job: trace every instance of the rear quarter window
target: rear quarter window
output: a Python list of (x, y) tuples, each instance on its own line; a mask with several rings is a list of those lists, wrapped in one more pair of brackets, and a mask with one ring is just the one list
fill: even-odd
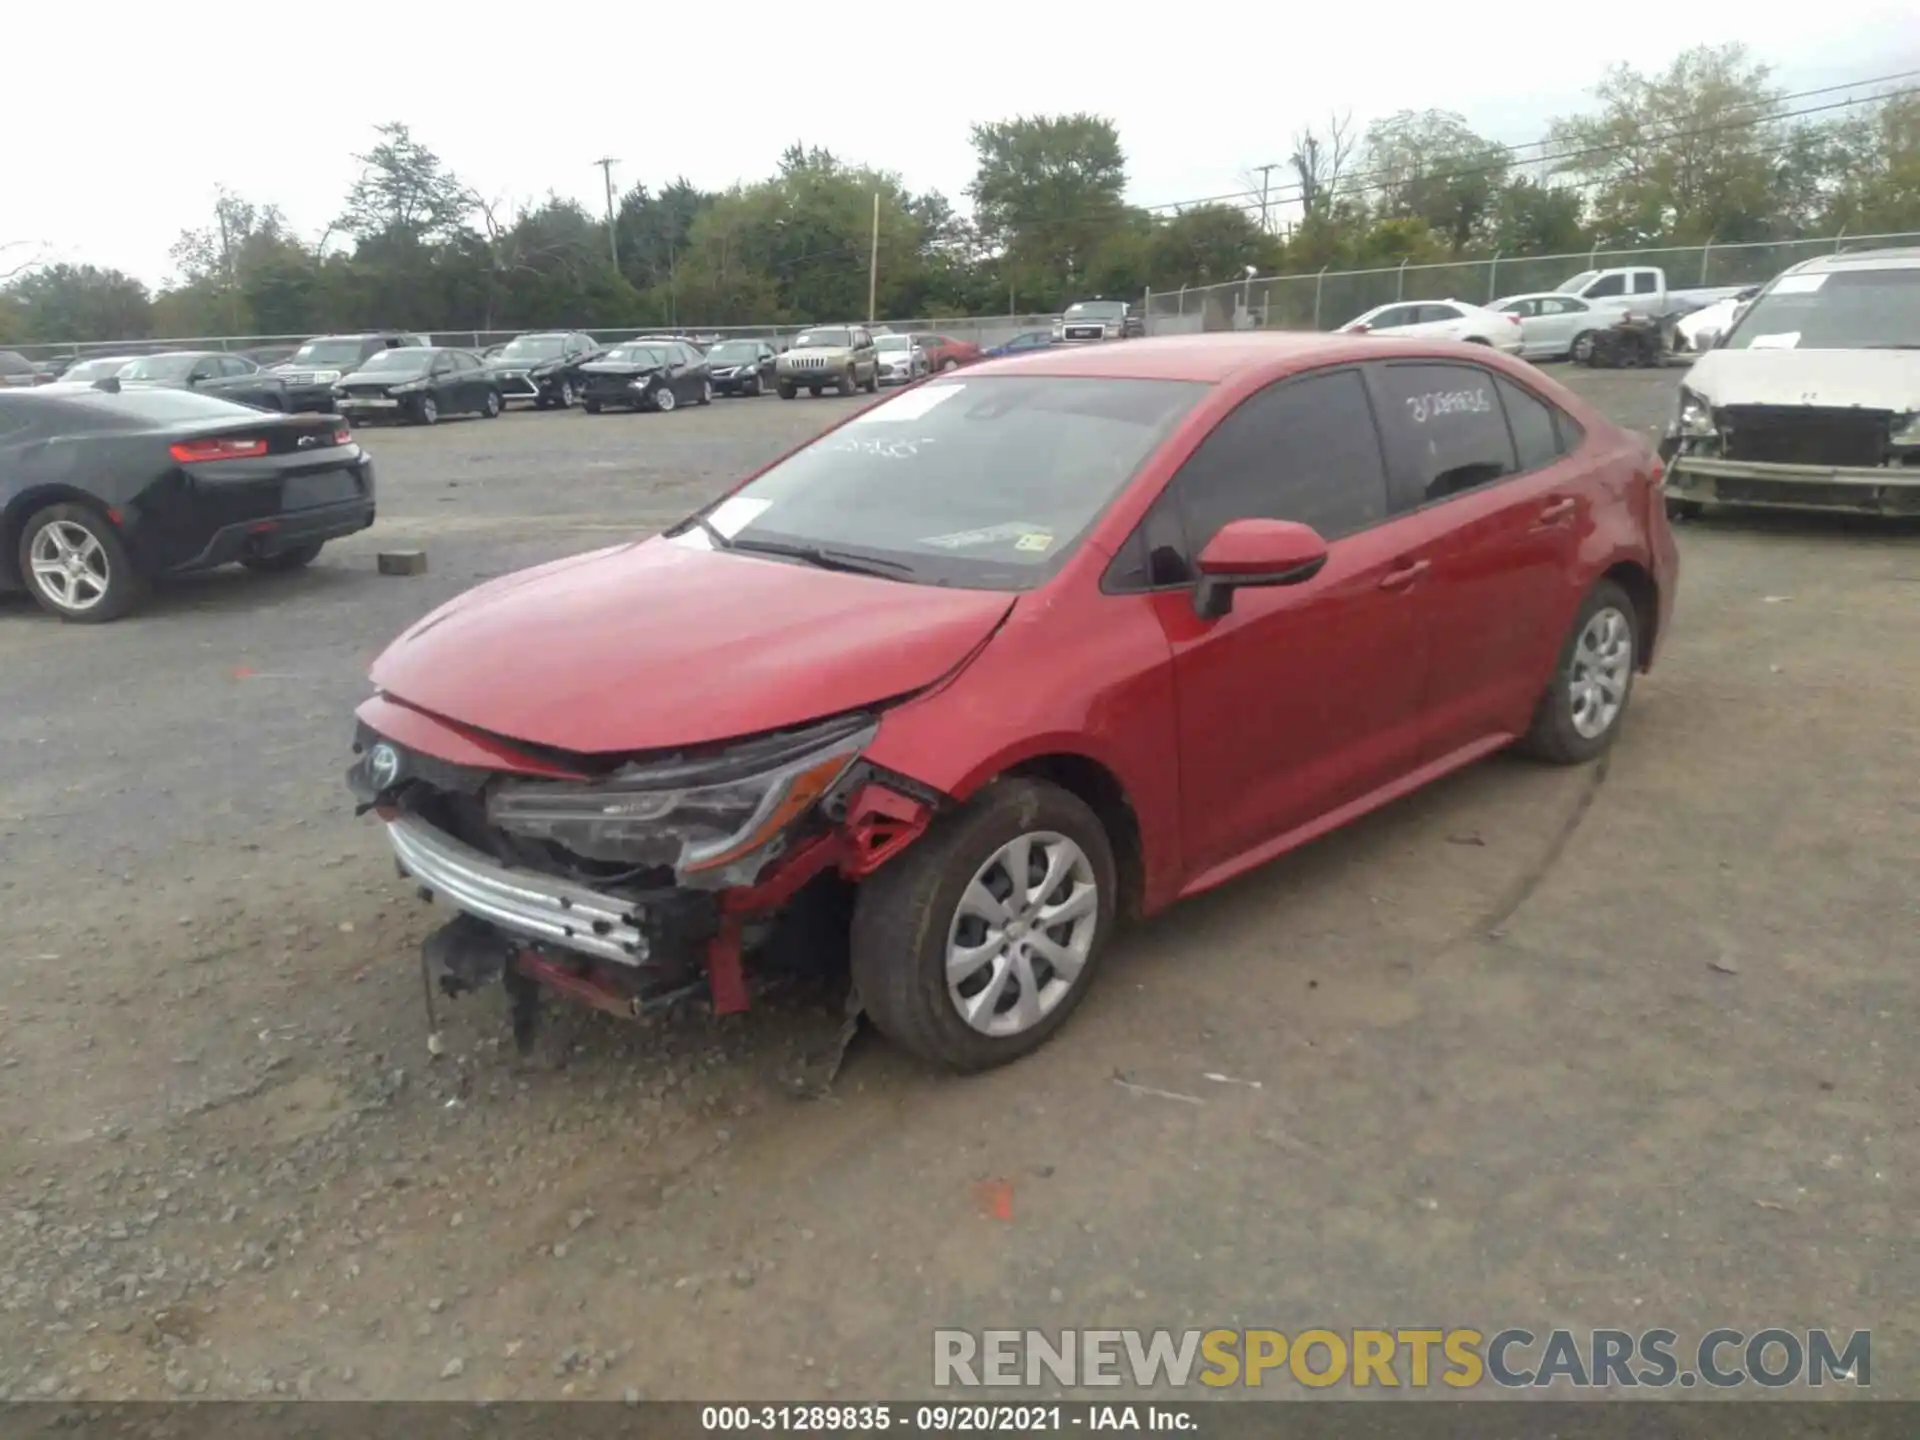
[(1496, 382), (1513, 437), (1519, 471), (1524, 472), (1542, 468), (1553, 463), (1571, 448), (1562, 437), (1579, 434), (1578, 426), (1557, 407), (1503, 377), (1497, 377)]

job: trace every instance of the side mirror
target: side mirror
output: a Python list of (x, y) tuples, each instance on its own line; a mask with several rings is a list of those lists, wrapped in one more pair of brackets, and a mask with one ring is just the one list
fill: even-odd
[(1233, 592), (1240, 588), (1263, 588), (1303, 583), (1319, 573), (1329, 558), (1328, 543), (1314, 528), (1297, 522), (1250, 518), (1227, 522), (1211, 539), (1196, 559), (1201, 578), (1194, 597), (1195, 610), (1204, 619), (1218, 619), (1231, 611)]

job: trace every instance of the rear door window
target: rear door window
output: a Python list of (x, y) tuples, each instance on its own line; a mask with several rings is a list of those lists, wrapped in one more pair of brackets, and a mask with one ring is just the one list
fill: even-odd
[(1476, 366), (1442, 362), (1408, 362), (1381, 364), (1375, 372), (1382, 398), (1384, 427), (1395, 454), (1395, 509), (1414, 509), (1493, 482), (1516, 472), (1517, 458), (1494, 375)]

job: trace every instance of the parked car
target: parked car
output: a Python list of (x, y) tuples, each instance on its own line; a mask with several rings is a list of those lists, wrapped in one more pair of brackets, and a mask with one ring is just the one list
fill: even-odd
[(1705, 504), (1920, 515), (1920, 248), (1896, 248), (1828, 255), (1793, 266), (1761, 290), (1716, 346), (1697, 358), (1680, 383), (1676, 411), (1661, 449), (1668, 463), (1665, 493), (1675, 515), (1698, 516)]
[(375, 519), (373, 464), (338, 417), (271, 415), (213, 395), (164, 387), (111, 390), (64, 382), (31, 390), (0, 392), (0, 589), (25, 589), (42, 608), (63, 619), (82, 622), (114, 621), (137, 607), (154, 578), (237, 562), (259, 571), (288, 571), (310, 564), (328, 540), (366, 529)]
[(505, 406), (498, 381), (473, 353), (448, 347), (407, 347), (378, 351), (335, 385), (333, 403), (338, 412), (354, 420), (397, 419), (430, 426), (447, 415), (473, 414), (496, 419)]
[(343, 377), (360, 369), (368, 359), (386, 349), (428, 346), (425, 338), (409, 332), (380, 331), (363, 334), (322, 336), (305, 342), (285, 361), (270, 368), (286, 382), (290, 411), (331, 411), (335, 401), (335, 387)]
[(578, 332), (544, 332), (519, 336), (485, 358), (485, 367), (499, 387), (503, 402), (532, 401), (536, 409), (571, 408), (582, 386), (581, 365), (598, 357), (603, 348), (588, 335)]
[(1373, 308), (1342, 327), (1343, 333), (1385, 335), (1426, 339), (1451, 339), (1487, 346), (1507, 354), (1520, 355), (1524, 346), (1519, 316), (1503, 314), (1464, 302), (1448, 301), (1398, 302)]
[(920, 335), (888, 334), (875, 338), (874, 344), (879, 367), (878, 382), (882, 386), (906, 384), (932, 373), (935, 367)]
[(1744, 287), (1733, 295), (1681, 317), (1674, 325), (1674, 346), (1676, 350), (1700, 353), (1712, 349), (1759, 292), (1762, 286)]
[(976, 343), (957, 339), (941, 334), (920, 332), (913, 337), (927, 353), (933, 372), (939, 373), (980, 360), (982, 353), (981, 347)]
[(707, 359), (692, 344), (676, 340), (626, 342), (613, 347), (597, 360), (584, 365), (583, 408), (592, 415), (609, 406), (670, 412), (684, 403), (709, 404), (713, 391)]
[(875, 1027), (926, 1062), (965, 1072), (1007, 1063), (1046, 1041), (1088, 992), (1117, 923), (1206, 890), (1476, 759), (1515, 744), (1551, 762), (1580, 763), (1606, 750), (1666, 632), (1679, 565), (1648, 444), (1536, 370), (1484, 347), (1270, 332), (1032, 353), (931, 380), (857, 413), (663, 533), (498, 579), (451, 601), (401, 635), (374, 663), (349, 784), (378, 815), (409, 883), (461, 912), (428, 942), (424, 961), (454, 990), (505, 978), (527, 1025), (541, 984), (625, 1015), (703, 975), (720, 1013), (746, 1007), (742, 957), (788, 905), (845, 906), (854, 987)]
[(1516, 316), (1521, 329), (1522, 347), (1520, 354), (1529, 359), (1560, 359), (1574, 356), (1577, 349), (1583, 362), (1590, 356), (1592, 332), (1611, 324), (1618, 315), (1596, 310), (1592, 303), (1579, 297), (1551, 291), (1503, 297), (1487, 307), (1491, 312)]
[(1629, 312), (1655, 320), (1677, 317), (1735, 295), (1740, 287), (1710, 287), (1670, 289), (1665, 271), (1661, 267), (1630, 266), (1580, 272), (1561, 283), (1554, 292), (1584, 300), (1598, 320), (1574, 345), (1571, 358), (1582, 364), (1589, 363), (1591, 332), (1609, 326)]
[(257, 409), (291, 411), (285, 380), (240, 356), (221, 352), (177, 351), (132, 358), (101, 383), (117, 384), (122, 389), (165, 387), (197, 390)]
[(1128, 302), (1106, 299), (1086, 299), (1070, 304), (1053, 326), (1053, 340), (1058, 343), (1084, 343), (1144, 336), (1144, 318), (1135, 314)]
[(793, 399), (802, 387), (815, 397), (830, 386), (842, 395), (851, 395), (857, 388), (877, 392), (879, 363), (874, 338), (866, 326), (854, 324), (811, 328), (796, 335), (776, 362), (776, 389), (782, 399)]
[(766, 341), (750, 339), (728, 339), (716, 342), (705, 354), (713, 389), (716, 394), (754, 396), (762, 395), (773, 382), (777, 356), (773, 346)]
[(29, 387), (38, 383), (38, 375), (33, 362), (17, 352), (0, 349), (0, 387)]
[(1026, 353), (1035, 350), (1043, 350), (1057, 342), (1052, 331), (1035, 330), (1021, 333), (998, 345), (986, 348), (982, 353), (982, 358), (997, 358), (1005, 355)]
[(82, 383), (91, 384), (102, 379), (117, 376), (120, 370), (131, 364), (140, 357), (129, 355), (83, 356), (67, 366), (57, 379), (62, 383)]

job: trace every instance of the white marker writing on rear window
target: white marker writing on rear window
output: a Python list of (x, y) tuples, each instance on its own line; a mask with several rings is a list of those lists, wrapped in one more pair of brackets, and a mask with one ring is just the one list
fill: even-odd
[(1446, 392), (1430, 392), (1408, 397), (1406, 402), (1415, 424), (1425, 424), (1431, 419), (1459, 413), (1487, 413), (1491, 411), (1491, 402), (1486, 390), (1481, 389)]

